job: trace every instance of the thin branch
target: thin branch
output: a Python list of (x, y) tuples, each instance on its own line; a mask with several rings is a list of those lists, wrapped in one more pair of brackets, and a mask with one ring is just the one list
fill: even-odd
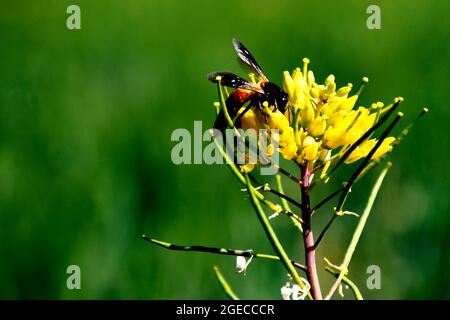
[(398, 122), (403, 116), (403, 113), (399, 112), (392, 122), (388, 127), (380, 136), (376, 144), (375, 145), (364, 159), (360, 165), (350, 178), (344, 189), (344, 190), (341, 196), (337, 207), (337, 211), (341, 211), (350, 190), (354, 182), (355, 182), (359, 175), (367, 165), (375, 153), (382, 144), (384, 140), (389, 134)]
[[(280, 194), (284, 196), (285, 194), (285, 193), (281, 177), (279, 174), (276, 174), (275, 177), (276, 182), (278, 191)], [(285, 210), (291, 211), (291, 210), (286, 198), (281, 197), (281, 201), (282, 205)], [(296, 204), (300, 209), (302, 207), (300, 203), (293, 199), (292, 199)]]
[[(299, 202), (280, 192), (269, 187), (268, 191), (281, 198), (282, 198), (282, 203), (284, 199), (285, 200), (298, 207), (299, 208), (301, 208), (301, 203), (299, 203)], [(284, 209), (287, 211), (291, 211), (292, 210)], [(284, 208), (286, 208), (285, 205)]]
[[(397, 146), (405, 137), (409, 132), (409, 131), (429, 110), (425, 106), (413, 121), (409, 125), (405, 127), (402, 131), (396, 138), (395, 142), (393, 143), (393, 147)], [(371, 170), (381, 163), (395, 148), (385, 154), (381, 157), (370, 161), (366, 167), (362, 171), (358, 176), (355, 182), (359, 181), (363, 177)], [(313, 213), (326, 203), (331, 200), (342, 191), (345, 187), (345, 185), (339, 189), (334, 192), (325, 198), (320, 202), (312, 209)]]
[(391, 145), (393, 146), (392, 150), (388, 152), (381, 157), (377, 159), (371, 161), (361, 173), (358, 177), (356, 181), (357, 181), (361, 178), (369, 171), (380, 164), (394, 149), (394, 147), (401, 143), (401, 142), (409, 132), (410, 129), (415, 125), (416, 125), (419, 120), (429, 111), (428, 108), (423, 108), (422, 110), (412, 122), (404, 128), (398, 136), (397, 135), (395, 142)]
[[(196, 245), (192, 246), (185, 246), (173, 244), (154, 239), (152, 239), (145, 235), (142, 235), (141, 238), (146, 241), (151, 243), (162, 247), (166, 249), (178, 251), (183, 251), (202, 252), (223, 255), (251, 257), (269, 260), (278, 261), (281, 259), (277, 256), (253, 252), (253, 250), (245, 250), (229, 249), (213, 247), (200, 246)], [(296, 267), (306, 272), (306, 267), (298, 262), (291, 260), (291, 263)]]
[(346, 274), (348, 273), (348, 267), (360, 238), (375, 200), (384, 179), (388, 171), (392, 164), (389, 161), (386, 166), (380, 174), (371, 192), (365, 209), (359, 220), (358, 224), (355, 230), (350, 243), (347, 249), (342, 263), (340, 269), (339, 275), (327, 294), (325, 298), (327, 300), (331, 299), (331, 298)]
[[(277, 185), (277, 187), (280, 193), (284, 195), (284, 190), (281, 177), (278, 173), (275, 177)], [(291, 219), (295, 226), (299, 231), (301, 233), (303, 233), (303, 230), (302, 223), (297, 222), (296, 220), (291, 218)], [(281, 202), (285, 210), (290, 211), (290, 207), (288, 203), (285, 199), (282, 198)], [(300, 206), (301, 209), (301, 204), (297, 202)]]
[(278, 165), (276, 164), (274, 164), (274, 167), (291, 180), (297, 184), (300, 184), (300, 179), (299, 179), (292, 174), (287, 171)]
[[(236, 164), (231, 160), (227, 153), (220, 144), (214, 137), (214, 134), (213, 136), (213, 140), (215, 144), (225, 161), (227, 165), (241, 184), (248, 188), (247, 183), (245, 178), (238, 168)], [(279, 209), (277, 208), (281, 209), (281, 206), (277, 205), (266, 199), (265, 198), (263, 194), (256, 190), (255, 189), (255, 193), (258, 199), (261, 200), (265, 204), (272, 210), (276, 212)], [(298, 216), (291, 212), (286, 212), (289, 216), (298, 217), (298, 219), (300, 219)]]
[[(344, 276), (342, 279), (342, 282), (349, 286), (353, 292), (357, 300), (363, 300), (363, 298), (358, 288), (355, 283), (351, 281), (348, 277)], [(328, 266), (324, 269), (328, 272), (333, 275), (337, 278), (338, 277), (340, 273), (338, 271), (334, 271), (331, 267)]]
[(348, 182), (345, 186), (341, 194), (337, 207), (334, 212), (333, 215), (319, 236), (314, 246), (317, 248), (320, 242), (342, 209), (353, 184), (357, 181), (363, 171), (368, 165), (372, 157), (381, 145), (386, 137), (392, 130), (398, 122), (403, 116), (403, 113), (399, 112), (396, 117), (385, 131), (381, 135), (379, 139), (375, 145), (371, 150), (368, 155), (364, 158), (362, 163), (360, 165), (355, 171), (350, 178)]
[(315, 243), (314, 246), (315, 250), (317, 248), (321, 241), (324, 237), (331, 226), (338, 215), (334, 212), (333, 215), (328, 222), (322, 231), (317, 238)]
[(342, 192), (345, 186), (345, 183), (344, 186), (343, 186), (326, 197), (311, 209), (313, 215), (320, 207), (321, 207), (338, 195)]
[[(282, 262), (286, 269), (292, 277), (294, 281), (300, 288), (304, 289), (305, 286), (280, 242), (263, 210), (257, 197), (254, 189), (247, 174), (245, 174), (247, 182), (247, 188), (251, 201), (259, 219), (262, 225), (267, 237), (272, 245), (272, 246)], [(310, 295), (308, 291), (309, 297)]]
[[(271, 193), (280, 197), (282, 202), (282, 212), (286, 213), (288, 217), (289, 217), (294, 221), (296, 225), (300, 225), (300, 229), (303, 222), (303, 221), (301, 217), (291, 211), (289, 206), (287, 206), (283, 203), (283, 199), (293, 203), (298, 206), (299, 204), (301, 207), (301, 204), (289, 197), (271, 188), (268, 183), (262, 184), (257, 181), (250, 173), (249, 176), (252, 181), (258, 185), (262, 186), (262, 191), (266, 191), (271, 192)], [(269, 203), (268, 206), (272, 209), (273, 209), (273, 205), (272, 207)], [(264, 201), (268, 201), (269, 200), (259, 199)]]
[(284, 210), (284, 213), (286, 213), (288, 217), (289, 217), (294, 220), (299, 224), (302, 225), (304, 223), (302, 218), (300, 217), (296, 214), (286, 210)]
[(234, 293), (229, 284), (224, 277), (220, 271), (218, 266), (213, 266), (213, 270), (216, 277), (218, 281), (225, 293), (230, 299), (235, 300), (240, 300), (236, 294)]
[[(284, 194), (284, 191), (278, 187), (279, 191), (272, 189), (268, 183), (265, 183), (263, 187), (263, 191), (267, 191), (281, 198), (282, 200), (282, 204), (285, 211), (287, 211), (292, 212), (292, 211), (289, 206), (286, 206), (285, 201), (287, 201), (299, 208), (301, 208), (301, 203)], [(262, 185), (254, 176), (250, 174), (249, 176), (252, 181), (256, 184), (258, 185)], [(277, 178), (280, 175), (276, 175)]]

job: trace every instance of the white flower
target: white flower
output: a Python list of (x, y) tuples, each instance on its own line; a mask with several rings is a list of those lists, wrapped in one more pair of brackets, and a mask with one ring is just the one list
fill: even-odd
[(304, 300), (310, 289), (310, 285), (306, 279), (302, 278), (301, 277), (301, 281), (306, 285), (303, 289), (295, 283), (291, 288), (291, 285), (288, 281), (281, 289), (281, 293), (283, 300), (295, 300)]
[[(301, 290), (299, 286), (295, 284), (294, 286), (293, 284), (292, 291), (292, 300), (300, 300), (299, 298), (299, 294)], [(302, 298), (301, 300), (303, 300)]]
[(290, 300), (290, 296), (291, 296), (293, 290), (290, 286), (290, 283), (287, 282), (282, 288), (281, 286), (281, 291), (282, 299), (285, 300)]
[(253, 257), (252, 255), (248, 261), (247, 261), (244, 256), (237, 256), (236, 261), (236, 269), (238, 273), (243, 273), (245, 274), (247, 268), (251, 262)]
[(245, 271), (247, 265), (247, 261), (246, 261), (245, 257), (241, 256), (237, 256), (236, 261), (236, 268), (238, 273), (241, 273)]

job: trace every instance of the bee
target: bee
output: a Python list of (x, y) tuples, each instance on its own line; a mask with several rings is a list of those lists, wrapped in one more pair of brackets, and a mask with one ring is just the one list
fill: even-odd
[[(208, 75), (208, 80), (216, 84), (220, 80), (221, 85), (235, 89), (226, 100), (225, 104), (228, 112), (231, 119), (235, 119), (235, 123), (236, 127), (240, 127), (240, 118), (250, 109), (256, 107), (262, 112), (262, 108), (263, 102), (268, 102), (270, 106), (274, 107), (273, 111), (278, 110), (282, 113), (286, 112), (288, 101), (288, 94), (282, 90), (279, 86), (274, 83), (270, 82), (253, 56), (250, 52), (240, 41), (233, 39), (232, 42), (240, 61), (255, 74), (258, 79), (258, 84), (250, 82), (230, 72), (213, 72)], [(228, 124), (223, 109), (218, 114), (214, 124), (214, 128), (224, 132)], [(239, 113), (239, 111), (246, 103), (247, 105), (243, 112)]]

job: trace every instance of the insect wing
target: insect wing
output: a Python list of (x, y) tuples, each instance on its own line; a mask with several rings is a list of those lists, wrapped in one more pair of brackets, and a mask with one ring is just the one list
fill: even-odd
[(208, 75), (208, 80), (214, 83), (218, 83), (218, 77), (220, 77), (220, 83), (225, 86), (234, 88), (238, 88), (245, 89), (251, 91), (260, 93), (264, 93), (263, 89), (230, 72), (213, 72)]
[(262, 81), (268, 81), (267, 77), (264, 74), (261, 68), (253, 56), (250, 52), (241, 42), (236, 39), (233, 39), (233, 45), (237, 53), (240, 60), (251, 69), (255, 71)]

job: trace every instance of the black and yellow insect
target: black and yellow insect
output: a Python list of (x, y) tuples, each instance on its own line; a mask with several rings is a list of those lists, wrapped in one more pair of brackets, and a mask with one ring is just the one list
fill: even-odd
[[(233, 39), (232, 43), (236, 51), (241, 62), (253, 72), (258, 79), (258, 84), (250, 82), (230, 72), (213, 72), (208, 75), (209, 81), (216, 83), (220, 80), (221, 85), (235, 89), (229, 96), (225, 103), (229, 114), (232, 119), (236, 118), (235, 123), (236, 127), (240, 127), (240, 117), (251, 108), (257, 108), (262, 109), (262, 104), (266, 101), (277, 110), (284, 113), (287, 107), (288, 99), (288, 95), (277, 85), (269, 81), (251, 53), (240, 41)], [(228, 124), (222, 109), (217, 116), (213, 127), (223, 132), (226, 128)], [(239, 111), (247, 103), (246, 109), (237, 116)]]

